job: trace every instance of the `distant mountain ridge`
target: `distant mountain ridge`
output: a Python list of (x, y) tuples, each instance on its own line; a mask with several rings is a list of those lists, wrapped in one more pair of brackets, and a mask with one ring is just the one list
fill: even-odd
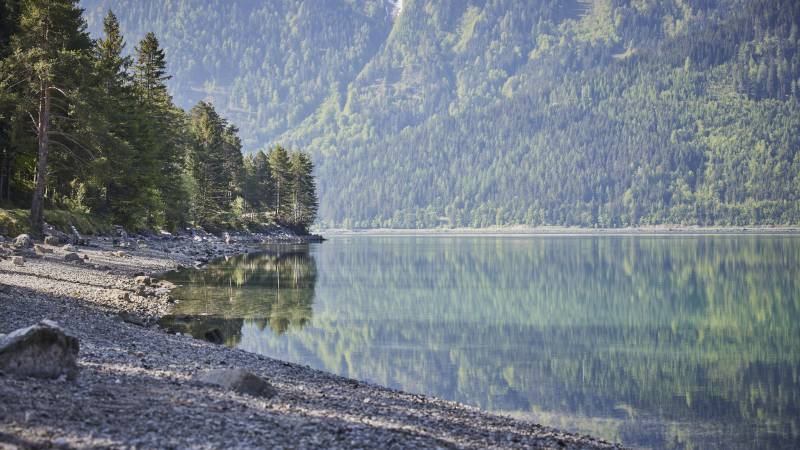
[(146, 31), (155, 31), (166, 50), (175, 102), (184, 108), (209, 97), (225, 117), (240, 126), (246, 149), (256, 150), (279, 142), (308, 149), (315, 155), (319, 182), (321, 225), (355, 227), (487, 226), (512, 224), (605, 226), (609, 227), (663, 223), (746, 225), (800, 223), (800, 4), (790, 0), (718, 0), (470, 1), (375, 0), (242, 2), (217, 0), (190, 1), (82, 0), (91, 32), (95, 35), (109, 6), (119, 16), (130, 50)]

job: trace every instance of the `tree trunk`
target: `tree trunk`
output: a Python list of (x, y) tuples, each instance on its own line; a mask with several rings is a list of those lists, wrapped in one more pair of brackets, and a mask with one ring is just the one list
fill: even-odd
[(277, 181), (276, 185), (277, 189), (276, 192), (277, 196), (276, 207), (276, 211), (275, 215), (277, 221), (280, 221), (280, 196), (281, 188), (280, 181)]
[(2, 163), (0, 163), (0, 202), (10, 199), (10, 165), (11, 153), (8, 148), (4, 148), (2, 152)]
[(43, 234), (43, 228), (44, 222), (43, 218), (44, 200), (44, 195), (46, 184), (48, 149), (48, 135), (50, 107), (50, 87), (43, 83), (40, 96), (39, 119), (37, 132), (38, 142), (38, 158), (36, 168), (36, 182), (35, 189), (32, 201), (30, 219), (32, 236), (40, 238)]

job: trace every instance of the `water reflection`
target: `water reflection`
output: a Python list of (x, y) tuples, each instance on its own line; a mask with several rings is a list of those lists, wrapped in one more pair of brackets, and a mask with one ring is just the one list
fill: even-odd
[(281, 335), (291, 329), (300, 329), (311, 320), (316, 280), (316, 267), (313, 257), (309, 254), (307, 245), (283, 245), (271, 247), (268, 252), (227, 258), (216, 262), (204, 270), (183, 270), (169, 279), (180, 286), (173, 291), (175, 298), (187, 300), (178, 303), (169, 316), (162, 320), (162, 324), (176, 331), (186, 332), (197, 338), (208, 338), (212, 330), (218, 330), (223, 342), (229, 346), (236, 346), (240, 342), (242, 328), (245, 321), (261, 330), (268, 327), (275, 335)]
[(184, 319), (196, 336), (209, 327), (226, 328), (226, 344), (393, 387), (427, 393), (634, 445), (658, 448), (797, 448), (800, 440), (800, 245), (798, 237), (716, 237), (611, 237), (477, 238), (385, 237), (336, 238), (307, 252), (297, 251), (232, 259), (203, 271), (182, 274), (188, 284), (175, 294), (185, 299), (175, 314), (211, 314), (201, 321)]

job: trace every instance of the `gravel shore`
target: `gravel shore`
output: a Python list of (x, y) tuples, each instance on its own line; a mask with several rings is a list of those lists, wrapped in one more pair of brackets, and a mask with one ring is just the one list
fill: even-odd
[[(109, 239), (92, 239), (92, 247), (69, 248), (42, 246), (38, 256), (28, 250), (23, 266), (15, 264), (10, 257), (0, 261), (0, 333), (7, 333), (49, 318), (80, 340), (79, 375), (75, 381), (22, 379), (0, 374), (0, 449), (23, 448), (506, 448), (605, 449), (622, 447), (585, 436), (578, 436), (523, 421), (487, 413), (474, 408), (434, 398), (397, 391), (341, 377), (297, 365), (164, 332), (154, 322), (170, 308), (169, 286), (155, 283), (145, 287), (133, 280), (136, 275), (159, 273), (220, 256), (258, 250), (258, 243), (149, 239), (134, 247), (121, 250)], [(222, 368), (242, 368), (267, 379), (278, 392), (271, 400), (218, 389), (192, 380), (199, 371)], [(67, 263), (65, 255), (76, 251), (82, 259)]]

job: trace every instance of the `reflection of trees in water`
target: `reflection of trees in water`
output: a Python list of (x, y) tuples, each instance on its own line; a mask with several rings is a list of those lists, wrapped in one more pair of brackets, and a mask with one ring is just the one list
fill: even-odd
[(173, 310), (171, 317), (165, 318), (164, 323), (177, 330), (183, 329), (196, 337), (202, 337), (209, 330), (216, 328), (223, 332), (226, 345), (234, 346), (240, 341), (242, 324), (246, 320), (255, 322), (262, 330), (268, 327), (276, 334), (281, 334), (292, 328), (300, 329), (311, 319), (317, 273), (314, 258), (309, 254), (307, 246), (292, 245), (273, 247), (266, 253), (243, 255), (229, 258), (213, 263), (203, 270), (186, 270), (173, 275), (170, 280), (181, 286), (172, 292), (180, 301)]
[(731, 433), (754, 433), (747, 437), (782, 446), (791, 438), (782, 433), (800, 430), (800, 388), (796, 380), (800, 364), (800, 276), (800, 239), (775, 237), (631, 238), (586, 238), (511, 240), (467, 239), (429, 247), (424, 239), (397, 245), (398, 239), (372, 240), (363, 249), (321, 254), (326, 303), (347, 305), (347, 323), (315, 320), (315, 329), (304, 331), (300, 339), (322, 359), (326, 368), (339, 371), (345, 354), (347, 375), (407, 389), (427, 392), (492, 409), (567, 411), (584, 416), (692, 421), (714, 425), (737, 424)]
[[(776, 447), (787, 446), (786, 428), (800, 429), (800, 276), (800, 239), (775, 237), (637, 238), (488, 239), (372, 238), (337, 246), (333, 240), (314, 254), (324, 271), (318, 277), (314, 258), (303, 252), (233, 258), (202, 271), (182, 273), (192, 302), (179, 304), (177, 310), (214, 314), (212, 325), (240, 333), (244, 318), (278, 334), (294, 328), (287, 339), (262, 339), (260, 351), (354, 377), (498, 410), (559, 412), (574, 417), (602, 417), (616, 421), (612, 430), (600, 430), (605, 437), (664, 444), (671, 438), (685, 447), (712, 448), (714, 435), (671, 429), (663, 421), (699, 424)], [(313, 327), (300, 328), (310, 320), (315, 287), (325, 299)], [(644, 432), (641, 423), (655, 417), (659, 422)]]

